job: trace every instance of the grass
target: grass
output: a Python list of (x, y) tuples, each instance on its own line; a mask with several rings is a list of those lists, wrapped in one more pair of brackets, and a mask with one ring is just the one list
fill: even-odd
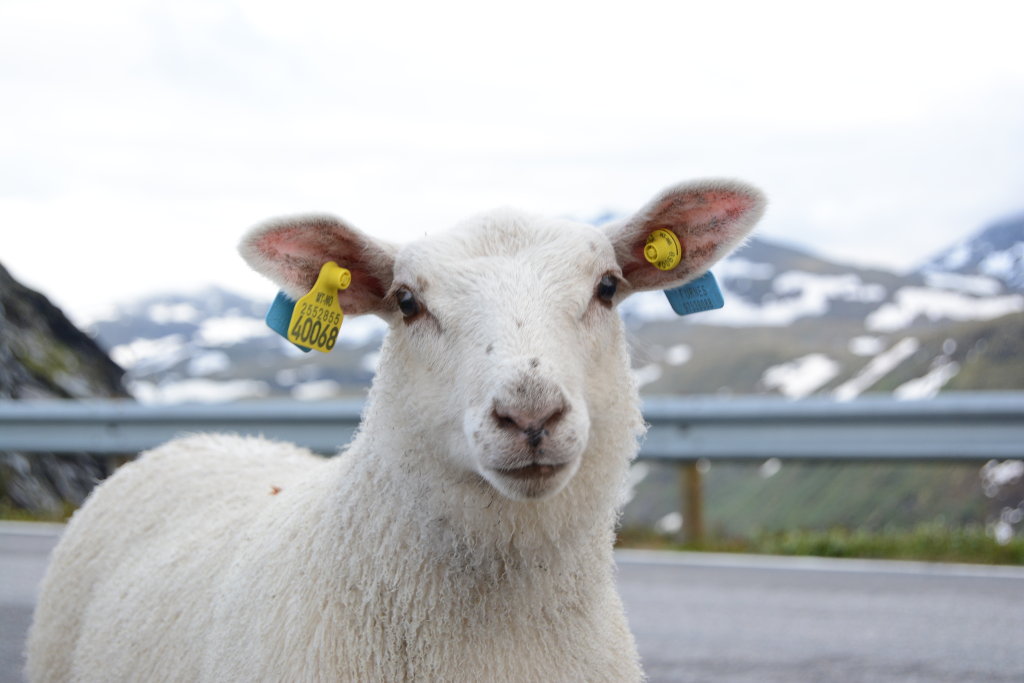
[[(699, 544), (685, 543), (676, 536), (659, 533), (650, 528), (628, 528), (618, 530), (617, 545), (624, 548), (635, 548), (805, 556), (1013, 565), (1024, 566), (1024, 537), (1015, 537), (1005, 544), (1000, 544), (981, 526), (951, 527), (937, 523), (923, 524), (908, 530), (893, 529), (882, 531), (855, 530), (836, 528), (827, 531), (795, 530), (765, 533), (752, 537), (710, 537)], [(0, 502), (0, 519), (20, 521), (64, 522), (74, 513), (75, 507), (67, 502), (61, 510), (44, 513), (34, 513), (12, 507), (9, 503)]]
[(618, 542), (619, 547), (702, 551), (847, 558), (858, 558), (987, 564), (1024, 565), (1024, 538), (1016, 537), (1001, 545), (981, 527), (973, 526), (954, 528), (939, 524), (923, 524), (908, 530), (887, 530), (879, 532), (838, 528), (826, 531), (796, 530), (768, 533), (749, 538), (710, 538), (699, 544), (685, 543), (677, 538), (645, 529), (624, 529), (619, 531)]
[(8, 501), (0, 500), (0, 520), (17, 521), (58, 523), (67, 522), (78, 507), (69, 502), (64, 502), (60, 509), (49, 511), (30, 511), (12, 506)]

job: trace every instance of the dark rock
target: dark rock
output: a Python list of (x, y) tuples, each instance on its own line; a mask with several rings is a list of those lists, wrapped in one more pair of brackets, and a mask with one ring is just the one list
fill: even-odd
[[(20, 284), (0, 264), (0, 400), (122, 398), (130, 397), (122, 382), (124, 371), (114, 363), (93, 339), (74, 326), (63, 313), (43, 295)], [(0, 453), (0, 505), (50, 514), (59, 513), (67, 503), (79, 505), (98, 481), (108, 473), (106, 459), (83, 452), (79, 454), (25, 453)]]

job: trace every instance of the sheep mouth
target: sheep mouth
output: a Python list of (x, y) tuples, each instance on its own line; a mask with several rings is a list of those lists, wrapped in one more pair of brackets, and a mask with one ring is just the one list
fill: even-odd
[(496, 468), (495, 471), (503, 476), (515, 479), (526, 480), (532, 480), (549, 478), (564, 469), (567, 465), (566, 463), (558, 464), (548, 464), (534, 463), (522, 467), (514, 468)]

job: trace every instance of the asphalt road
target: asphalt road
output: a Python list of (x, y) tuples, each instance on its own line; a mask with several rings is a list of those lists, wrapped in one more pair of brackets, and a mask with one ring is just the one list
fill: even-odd
[[(619, 553), (619, 585), (651, 681), (807, 682), (941, 682), (1024, 681), (1024, 569), (701, 554), (672, 554), (632, 551)], [(2, 524), (0, 528), (0, 683), (20, 683), (21, 647), (48, 552), (55, 542), (58, 528)]]

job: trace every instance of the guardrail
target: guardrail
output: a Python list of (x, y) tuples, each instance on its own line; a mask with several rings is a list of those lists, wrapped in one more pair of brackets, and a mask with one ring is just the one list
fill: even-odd
[[(675, 461), (682, 465), (687, 533), (694, 538), (701, 536), (701, 488), (697, 461), (763, 461), (768, 459), (845, 462), (850, 461), (925, 461), (964, 462), (1024, 458), (1024, 392), (951, 394), (924, 401), (899, 401), (887, 396), (864, 397), (848, 403), (819, 398), (795, 401), (769, 397), (720, 398), (716, 397), (652, 398), (644, 401), (644, 415), (651, 427), (638, 455), (642, 459)], [(292, 441), (322, 453), (331, 453), (351, 439), (363, 410), (361, 401), (262, 401), (225, 404), (144, 405), (128, 401), (0, 401), (0, 451), (75, 453), (130, 454), (153, 447), (183, 432), (227, 431)]]
[[(876, 460), (971, 461), (1024, 457), (1024, 392), (946, 394), (927, 401), (899, 401), (883, 395), (844, 402), (823, 399), (787, 400), (769, 397), (720, 398), (716, 397), (653, 398), (643, 401), (644, 415), (651, 427), (640, 451), (640, 458), (682, 461), (707, 460), (756, 461), (764, 459), (854, 461)], [(148, 449), (184, 432), (228, 431), (293, 441), (321, 453), (331, 453), (350, 439), (362, 413), (362, 401), (331, 401), (307, 402), (276, 400), (220, 404), (146, 405), (124, 400), (52, 401), (0, 401), (0, 451), (125, 454)]]

